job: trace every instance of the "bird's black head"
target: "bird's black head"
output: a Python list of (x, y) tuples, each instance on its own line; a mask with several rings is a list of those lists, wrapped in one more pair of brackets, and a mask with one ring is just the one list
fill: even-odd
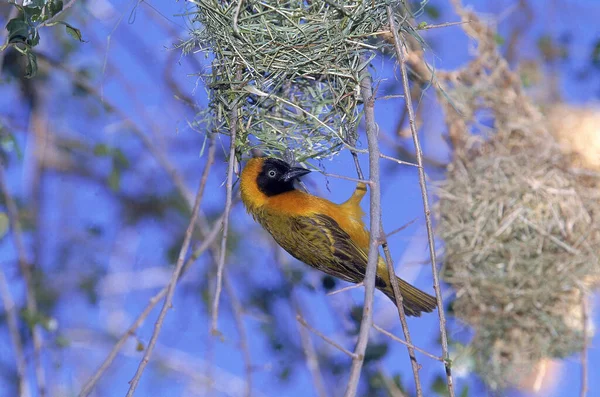
[(256, 182), (260, 191), (268, 196), (272, 196), (294, 190), (294, 181), (304, 175), (310, 172), (310, 170), (299, 167), (292, 167), (287, 163), (281, 160), (272, 158), (267, 158), (264, 162), (261, 171), (258, 175)]

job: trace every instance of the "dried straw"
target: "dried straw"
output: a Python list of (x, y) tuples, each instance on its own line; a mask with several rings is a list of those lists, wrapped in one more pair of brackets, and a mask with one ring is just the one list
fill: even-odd
[(479, 43), (476, 60), (457, 72), (437, 74), (445, 91), (453, 102), (445, 110), (451, 137), (456, 146), (454, 158), (448, 169), (447, 180), (441, 183), (438, 190), (439, 202), (437, 208), (440, 236), (445, 242), (444, 278), (456, 291), (454, 315), (474, 328), (476, 334), (470, 344), (475, 352), (477, 370), (489, 386), (496, 389), (517, 385), (542, 358), (565, 357), (583, 348), (583, 323), (579, 315), (582, 296), (600, 277), (600, 174), (576, 172), (547, 129), (542, 115), (523, 93), (518, 78), (496, 51), (493, 30), (481, 23), (475, 14), (460, 9), (464, 20), (473, 21), (464, 28)]
[[(374, 56), (380, 44), (373, 39), (381, 34), (387, 22), (386, 8), (388, 1), (363, 0), (347, 1), (319, 0), (307, 1), (293, 0), (272, 2), (266, 1), (241, 1), (195, 0), (195, 19), (201, 23), (201, 28), (193, 32), (193, 38), (181, 47), (190, 50), (199, 45), (214, 55), (211, 75), (207, 76), (207, 85), (210, 89), (212, 111), (216, 121), (215, 129), (227, 135), (229, 121), (223, 116), (237, 101), (241, 117), (239, 150), (243, 152), (254, 146), (270, 156), (289, 151), (297, 158), (322, 158), (335, 154), (345, 146), (353, 146), (357, 136), (357, 126), (360, 116), (359, 75)], [(402, 28), (412, 29), (405, 18)], [(242, 70), (241, 79), (236, 77), (237, 70)], [(251, 134), (258, 142), (251, 142)]]

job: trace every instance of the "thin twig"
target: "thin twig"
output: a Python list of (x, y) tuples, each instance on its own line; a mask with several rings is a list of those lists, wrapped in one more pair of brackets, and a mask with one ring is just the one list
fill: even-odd
[(418, 167), (418, 164), (413, 163), (400, 160), (393, 157), (388, 156), (383, 154), (380, 154), (379, 157), (381, 157), (381, 158), (395, 162), (401, 165), (407, 165), (415, 167)]
[[(23, 234), (18, 212), (17, 206), (6, 185), (5, 166), (4, 162), (0, 160), (0, 190), (3, 194), (10, 224), (12, 229), (12, 234), (17, 253), (19, 268), (25, 284), (26, 304), (28, 314), (34, 319), (37, 314), (37, 301), (36, 303), (31, 269), (27, 259), (27, 254), (23, 238)], [(41, 360), (42, 352), (42, 338), (39, 325), (37, 322), (31, 325), (31, 330), (34, 348), (34, 363), (38, 393), (40, 397), (46, 396), (46, 389), (45, 374)]]
[(296, 292), (294, 284), (288, 277), (287, 266), (289, 262), (287, 257), (283, 255), (283, 250), (272, 240), (275, 259), (283, 276), (290, 282), (290, 303), (298, 321), (297, 325), (308, 369), (311, 375), (317, 397), (329, 397), (321, 373), (319, 359), (312, 340), (310, 336), (310, 328), (303, 317), (302, 306)]
[(326, 294), (326, 296), (330, 296), (344, 292), (350, 290), (358, 288), (363, 286), (364, 284), (364, 282), (360, 282), (360, 283), (355, 284), (336, 290), (330, 292)]
[[(328, 394), (322, 378), (319, 362), (316, 351), (307, 328), (301, 325), (298, 328), (300, 334), (301, 342), (306, 359), (308, 369), (311, 374), (317, 396), (322, 397), (328, 397)], [(297, 310), (297, 315), (301, 316), (301, 312)]]
[(325, 342), (338, 349), (352, 358), (356, 358), (356, 354), (346, 349), (340, 345), (330, 338), (326, 336), (319, 331), (310, 326), (300, 314), (297, 314), (296, 318), (299, 323), (305, 327), (310, 331), (325, 341)]
[(581, 293), (582, 330), (583, 336), (583, 348), (581, 354), (581, 384), (580, 397), (586, 397), (588, 389), (588, 357), (587, 359), (589, 344), (588, 319), (587, 296), (582, 288)]
[[(403, 303), (403, 299), (395, 272), (387, 240), (382, 242), (386, 264), (392, 289), (394, 293), (395, 301), (404, 336), (406, 340), (408, 353), (410, 359), (415, 385), (415, 389), (417, 397), (422, 397), (423, 395), (422, 387), (419, 374), (420, 366), (416, 358), (414, 346), (411, 339)], [(380, 235), (385, 236), (381, 220), (379, 227), (381, 231)]]
[(245, 395), (247, 397), (251, 397), (252, 393), (252, 374), (253, 370), (251, 357), (248, 342), (248, 338), (243, 317), (243, 308), (237, 296), (236, 290), (232, 285), (227, 274), (225, 274), (223, 280), (226, 291), (229, 297), (235, 321), (239, 336), (239, 343), (243, 358), (246, 378)]
[[(222, 287), (222, 280), (225, 263), (227, 236), (228, 238), (229, 217), (231, 209), (233, 185), (233, 178), (235, 161), (236, 139), (239, 116), (237, 102), (233, 103), (229, 116), (230, 128), (230, 145), (226, 187), (226, 199), (223, 222), (223, 230), (219, 258), (217, 265), (217, 275), (215, 293), (212, 305), (212, 311), (211, 334), (216, 335), (219, 333), (218, 328), (218, 319), (220, 298)], [(238, 80), (241, 80), (241, 72), (238, 70)]]
[(6, 320), (14, 351), (15, 357), (19, 389), (19, 397), (29, 397), (31, 394), (27, 380), (27, 372), (26, 374), (27, 365), (24, 353), (23, 346), (19, 329), (18, 319), (14, 302), (12, 298), (4, 272), (0, 267), (0, 294), (5, 311)]
[(414, 28), (417, 30), (427, 30), (439, 28), (443, 28), (448, 27), (461, 25), (466, 24), (472, 22), (470, 21), (458, 21), (456, 22), (449, 22), (438, 24), (434, 24), (418, 25)]
[[(378, 225), (382, 239), (382, 243), (384, 254), (386, 264), (392, 289), (394, 293), (395, 301), (404, 336), (407, 342), (407, 348), (414, 380), (416, 393), (417, 397), (423, 397), (423, 392), (419, 374), (420, 366), (417, 361), (409, 330), (403, 303), (403, 299), (395, 272), (391, 255), (383, 227), (381, 219)], [(391, 7), (388, 6), (387, 10), (390, 29), (396, 31), (394, 16)], [(411, 97), (411, 92), (404, 86), (404, 97)]]
[(442, 362), (445, 360), (441, 357), (436, 356), (406, 341), (401, 339), (389, 332), (375, 324), (373, 324), (374, 329), (394, 340), (421, 353), (432, 359)]
[(323, 172), (322, 173), (323, 175), (327, 177), (331, 177), (355, 182), (359, 183), (363, 183), (369, 185), (370, 185), (371, 182), (369, 180), (365, 180), (360, 178), (355, 178), (349, 177), (342, 175), (334, 174)]
[(405, 229), (409, 226), (411, 225), (419, 219), (417, 218), (415, 218), (410, 221), (402, 226), (386, 234), (385, 233), (385, 238), (387, 239), (397, 233)]
[[(425, 172), (423, 165), (423, 156), (418, 135), (415, 124), (414, 112), (412, 102), (410, 95), (405, 95), (405, 102), (409, 117), (409, 123), (413, 139), (418, 166), (419, 180), (424, 210), (432, 270), (435, 290), (437, 301), (441, 339), (442, 351), (443, 352), (448, 391), (450, 397), (454, 397), (454, 390), (451, 369), (451, 362), (448, 349), (448, 342), (446, 330), (446, 323), (438, 272), (436, 265), (436, 255), (433, 230), (426, 183)], [(404, 52), (401, 47), (401, 40), (394, 24), (391, 29), (394, 39), (394, 45), (398, 62), (400, 66), (403, 89), (405, 93), (409, 92), (410, 88)], [(388, 5), (388, 15), (391, 15), (390, 21), (394, 22), (392, 9)]]
[[(127, 397), (132, 397), (135, 391), (156, 344), (168, 310), (172, 307), (172, 302), (177, 282), (183, 269), (188, 250), (191, 240), (203, 195), (206, 181), (203, 176), (199, 183), (197, 192), (189, 224), (187, 228), (182, 246), (180, 250), (176, 266), (167, 288), (165, 299), (157, 320), (155, 324), (152, 336), (147, 347), (144, 355), (133, 378), (130, 383), (130, 387), (127, 393)], [(207, 165), (205, 169), (210, 167), (211, 163), (208, 162), (212, 159), (207, 159)]]
[(140, 126), (135, 122), (121, 109), (117, 105), (106, 100), (97, 88), (79, 73), (69, 67), (63, 63), (57, 61), (42, 53), (37, 53), (39, 59), (48, 63), (52, 66), (66, 73), (89, 94), (101, 103), (104, 108), (109, 112), (113, 113), (121, 119), (140, 140), (144, 146), (173, 181), (175, 187), (181, 196), (184, 198), (190, 209), (193, 207), (192, 194), (186, 185), (184, 180), (177, 170), (162, 151), (156, 146)]
[[(298, 329), (300, 334), (301, 342), (306, 359), (308, 369), (311, 374), (316, 393), (320, 397), (329, 397), (322, 377), (320, 366), (316, 350), (310, 337), (310, 334), (307, 328), (303, 326), (299, 326)], [(299, 309), (295, 312), (301, 316)]]
[[(344, 397), (355, 397), (357, 390), (372, 323), (372, 315), (373, 299), (379, 252), (378, 248), (381, 237), (381, 229), (377, 227), (371, 227), (369, 239), (369, 245), (368, 262), (364, 280), (365, 288), (365, 297), (361, 323), (357, 343), (355, 348), (348, 382)], [(362, 98), (364, 104), (365, 126), (368, 143), (369, 161), (369, 178), (371, 182), (370, 195), (370, 225), (379, 225), (381, 221), (381, 197), (379, 167), (379, 151), (374, 109), (374, 99), (371, 78), (366, 67), (363, 71), (360, 85)]]
[[(166, 296), (168, 287), (165, 287), (151, 298), (147, 306), (134, 321), (130, 327), (125, 331), (114, 345), (110, 353), (98, 369), (85, 385), (79, 395), (79, 397), (83, 397), (88, 396), (104, 373), (112, 363), (130, 336), (134, 335), (136, 331), (141, 325), (157, 304)], [(219, 234), (222, 220), (222, 216), (216, 220), (211, 231), (205, 236), (201, 245), (197, 248), (186, 262), (183, 269), (182, 274), (197, 260), (199, 256), (211, 246)]]
[(406, 397), (406, 396), (395, 383), (394, 381), (390, 379), (388, 375), (385, 373), (384, 366), (380, 364), (379, 369), (379, 373), (382, 380), (391, 397)]

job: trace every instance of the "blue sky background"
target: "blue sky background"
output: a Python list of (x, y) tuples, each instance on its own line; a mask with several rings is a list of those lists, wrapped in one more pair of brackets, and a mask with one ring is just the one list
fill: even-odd
[[(69, 43), (75, 49), (64, 58), (57, 42), (69, 40), (59, 28), (43, 30), (39, 51), (73, 69), (87, 70), (99, 97), (121, 109), (122, 114), (107, 111), (96, 101), (76, 95), (71, 84), (72, 74), (51, 70), (41, 89), (46, 124), (54, 134), (83, 142), (90, 147), (101, 144), (120, 149), (128, 156), (130, 167), (122, 172), (118, 196), (169, 195), (173, 188), (169, 178), (124, 121), (122, 115), (140, 128), (164, 152), (183, 177), (190, 192), (195, 190), (206, 160), (203, 134), (189, 127), (194, 112), (177, 99), (163, 77), (166, 72), (201, 108), (207, 105), (206, 90), (197, 76), (199, 65), (210, 65), (199, 52), (192, 63), (171, 49), (175, 36), (186, 37), (189, 24), (181, 15), (187, 4), (180, 2), (99, 1), (76, 4), (77, 13), (67, 20), (82, 30), (86, 43)], [(94, 172), (94, 178), (48, 170), (41, 186), (44, 198), (40, 213), (41, 240), (31, 229), (25, 235), (30, 259), (37, 248), (48, 289), (63, 293), (48, 316), (56, 320), (58, 330), (45, 333), (44, 366), (52, 396), (73, 396), (104, 359), (116, 336), (124, 331), (152, 297), (169, 280), (168, 250), (179, 242), (188, 221), (174, 210), (168, 210), (163, 219), (144, 219), (134, 225), (128, 222), (122, 203), (100, 178), (108, 178), (112, 168), (111, 158), (90, 157), (82, 162)], [(160, 365), (149, 364), (138, 389), (139, 396), (210, 395), (243, 395), (244, 364), (239, 347), (239, 337), (227, 294), (223, 296), (219, 321), (222, 340), (209, 335), (209, 310), (201, 297), (202, 286), (214, 284), (212, 259), (205, 254), (189, 271), (178, 288), (153, 357)], [(299, 345), (298, 323), (287, 301), (274, 298), (277, 316), (268, 319), (250, 302), (249, 285), (276, 290), (287, 282), (279, 269), (307, 269), (285, 254), (275, 257), (271, 239), (257, 227), (238, 203), (230, 216), (238, 248), (227, 257), (227, 273), (245, 310), (244, 320), (253, 364), (253, 389), (256, 396), (315, 396), (314, 387), (302, 355), (275, 355), (264, 336), (265, 324), (274, 322)], [(534, 15), (518, 47), (516, 59), (539, 59), (538, 38), (547, 35), (558, 41), (568, 39), (569, 60), (557, 64), (561, 96), (569, 103), (596, 102), (600, 93), (600, 72), (590, 67), (590, 54), (600, 34), (597, 22), (600, 6), (597, 1), (548, 1), (530, 0)], [(418, 217), (417, 221), (389, 240), (399, 275), (432, 293), (421, 199), (416, 169), (382, 161), (385, 181), (382, 200), (384, 227), (391, 231)], [(293, 289), (307, 322), (351, 350), (356, 338), (346, 332), (352, 327), (346, 313), (363, 299), (363, 289), (326, 297), (321, 286), (321, 274), (309, 269)], [(20, 203), (31, 204), (34, 141), (30, 129), (30, 110), (14, 82), (0, 85), (0, 116), (3, 123), (11, 127), (24, 157), (11, 152), (7, 172), (10, 190)], [(135, 350), (137, 340), (148, 343), (159, 309), (155, 309), (100, 381), (95, 396), (123, 396), (143, 354)], [(469, 41), (459, 26), (427, 31), (423, 36), (431, 44), (430, 58), (439, 69), (453, 69), (469, 61)], [(219, 136), (216, 163), (208, 183), (202, 209), (208, 214), (219, 214), (224, 203), (227, 139)], [(451, 158), (440, 112), (426, 112), (421, 140), (427, 156), (445, 164)], [(521, 15), (512, 1), (465, 1), (491, 20), (498, 20), (499, 36), (504, 36)], [(438, 322), (436, 314), (408, 320), (414, 344), (440, 355)], [(310, 191), (340, 203), (354, 191), (353, 183), (313, 173), (306, 181)], [(16, 254), (10, 237), (0, 238), (0, 262), (8, 278), (12, 294), (19, 305), (24, 303), (24, 289), (16, 264)], [(413, 390), (410, 365), (405, 348), (394, 343), (380, 364), (388, 375), (400, 374), (403, 384)], [(312, 334), (316, 350), (332, 356), (342, 369), (340, 377), (325, 377), (330, 396), (342, 395), (351, 360)], [(563, 360), (559, 386), (547, 396), (570, 396), (578, 394), (581, 368), (578, 355)], [(392, 138), (402, 102), (395, 99), (376, 102), (376, 116), (383, 134)], [(378, 292), (375, 301), (375, 322), (400, 336), (401, 332), (394, 306)], [(401, 90), (392, 65), (378, 57), (373, 63), (373, 75), (383, 90)], [(591, 340), (589, 352), (589, 396), (600, 395), (600, 382), (593, 369), (600, 367), (599, 335)], [(0, 365), (7, 374), (14, 371), (14, 356), (3, 315), (0, 319)], [(428, 386), (443, 373), (443, 365), (418, 354), (426, 396), (433, 395)], [(321, 164), (326, 172), (354, 176), (351, 156), (346, 152)], [(488, 395), (475, 376), (461, 376), (455, 371), (457, 392), (468, 386), (469, 396)], [(95, 303), (79, 287), (82, 276), (97, 276)], [(444, 0), (429, 3), (441, 12), (439, 21), (458, 21)], [(467, 328), (451, 321), (449, 331), (451, 339), (466, 340), (470, 334)], [(11, 396), (14, 391), (7, 376), (0, 377), (0, 396)], [(436, 95), (430, 89), (419, 106), (432, 107)], [(58, 334), (70, 341), (67, 348), (55, 347)], [(443, 178), (441, 170), (431, 168), (427, 173), (432, 180)], [(287, 381), (280, 380), (281, 370), (293, 362)], [(394, 148), (383, 141), (382, 152), (395, 156)], [(207, 389), (203, 375), (213, 377), (214, 389)], [(376, 343), (387, 339), (373, 330), (372, 341)], [(412, 151), (412, 141), (406, 138), (401, 145)], [(597, 325), (600, 315), (596, 310), (593, 320)], [(360, 159), (366, 170), (367, 157)], [(445, 287), (445, 298), (453, 293)]]

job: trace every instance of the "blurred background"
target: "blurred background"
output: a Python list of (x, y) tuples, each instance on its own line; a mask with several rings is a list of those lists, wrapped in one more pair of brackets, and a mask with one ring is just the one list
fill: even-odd
[[(194, 9), (194, 2), (80, 0), (59, 16), (70, 25), (43, 26), (34, 49), (36, 71), (30, 58), (9, 47), (0, 53), (0, 153), (2, 164), (0, 211), (0, 289), (3, 306), (0, 316), (0, 396), (16, 396), (26, 383), (31, 396), (77, 396), (116, 345), (120, 347), (90, 394), (96, 396), (124, 395), (148, 344), (162, 303), (152, 299), (166, 286), (172, 274), (189, 220), (195, 192), (207, 164), (214, 138), (214, 162), (208, 171), (198, 224), (192, 238), (191, 251), (203, 249), (179, 282), (158, 342), (136, 393), (142, 396), (342, 396), (352, 359), (299, 322), (296, 317), (348, 350), (354, 349), (362, 312), (363, 288), (328, 294), (349, 285), (319, 273), (282, 252), (240, 205), (236, 183), (228, 233), (223, 289), (218, 320), (219, 335), (209, 332), (220, 240), (219, 224), (225, 204), (229, 137), (208, 134), (204, 127), (209, 91), (203, 76), (210, 72), (211, 56), (196, 50), (184, 56), (178, 45), (189, 39)], [(565, 140), (585, 148), (600, 144), (600, 31), (597, 21), (600, 4), (592, 0), (463, 1), (496, 30), (495, 42), (534, 104), (558, 115), (557, 123), (574, 116)], [(453, 289), (444, 283), (442, 290), (449, 316), (448, 327), (456, 394), (462, 397), (489, 395), (576, 396), (582, 383), (582, 360), (577, 352), (561, 359), (543, 359), (513, 386), (493, 391), (477, 364), (470, 343), (475, 331), (452, 315)], [(398, 275), (433, 294), (425, 224), (416, 168), (381, 160), (383, 225), (388, 232), (408, 225), (388, 239)], [(386, 52), (372, 61), (370, 71), (378, 88), (375, 110), (382, 153), (405, 161), (416, 162), (397, 67)], [(405, 346), (372, 329), (359, 390), (361, 396), (411, 396), (416, 392)], [(454, 152), (436, 90), (424, 86), (412, 75), (418, 126), (430, 183), (442, 181)], [(476, 42), (458, 25), (419, 31), (428, 46), (425, 57), (436, 70), (453, 72), (476, 56)], [(599, 337), (592, 332), (600, 317), (595, 296), (588, 305), (587, 396), (600, 396), (600, 380), (595, 374), (600, 364)], [(441, 355), (437, 313), (408, 320), (414, 344), (437, 356)], [(354, 189), (353, 182), (314, 173), (305, 180), (309, 192), (342, 203)], [(443, 364), (418, 353), (425, 396), (447, 395)], [(422, 11), (416, 21), (433, 25), (461, 20), (447, 0), (434, 0), (413, 7)], [(394, 305), (376, 291), (374, 323), (397, 336), (402, 334)], [(330, 159), (311, 162), (325, 172), (355, 177), (353, 159), (347, 150)], [(3, 27), (18, 14), (13, 3), (0, 4), (1, 39), (4, 44), (10, 30)], [(361, 125), (358, 147), (368, 147)], [(443, 260), (443, 241), (437, 241), (440, 264)], [(599, 167), (597, 159), (592, 152), (589, 167)], [(368, 165), (366, 154), (360, 156), (364, 170)], [(11, 210), (18, 215), (19, 227), (11, 217)], [(146, 320), (136, 322), (142, 312)]]

